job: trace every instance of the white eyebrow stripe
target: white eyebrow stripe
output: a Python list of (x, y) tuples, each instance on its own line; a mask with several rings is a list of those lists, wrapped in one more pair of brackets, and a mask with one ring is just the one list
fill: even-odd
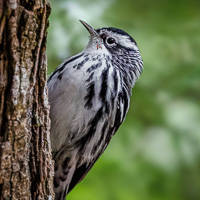
[(130, 49), (138, 50), (138, 48), (135, 44), (135, 43), (130, 40), (128, 36), (124, 35), (120, 35), (116, 33), (111, 33), (113, 34), (115, 39), (117, 40), (119, 44), (127, 48), (132, 48)]

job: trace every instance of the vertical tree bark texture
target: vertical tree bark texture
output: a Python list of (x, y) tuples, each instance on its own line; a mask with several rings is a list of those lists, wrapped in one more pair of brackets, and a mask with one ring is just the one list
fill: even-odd
[(46, 42), (48, 21), (48, 17), (50, 12), (50, 8), (46, 0), (0, 0), (0, 199), (54, 199), (53, 186), (53, 163), (51, 159), (51, 153), (49, 133), (50, 124), (49, 117), (49, 110), (46, 86), (46, 72), (47, 68), (46, 59)]

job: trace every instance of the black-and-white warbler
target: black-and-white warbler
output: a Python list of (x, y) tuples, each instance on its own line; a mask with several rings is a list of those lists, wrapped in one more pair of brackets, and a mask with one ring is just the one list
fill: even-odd
[(90, 33), (90, 39), (86, 48), (80, 53), (64, 61), (52, 74), (48, 80), (48, 90), (50, 107), (51, 129), (51, 142), (55, 166), (54, 187), (56, 196), (56, 200), (64, 199), (66, 194), (85, 176), (96, 161), (106, 148), (111, 138), (115, 133), (123, 121), (128, 110), (130, 101), (131, 91), (143, 68), (143, 64), (141, 56), (135, 40), (125, 32), (116, 28), (103, 28), (95, 30), (83, 20), (81, 22)]

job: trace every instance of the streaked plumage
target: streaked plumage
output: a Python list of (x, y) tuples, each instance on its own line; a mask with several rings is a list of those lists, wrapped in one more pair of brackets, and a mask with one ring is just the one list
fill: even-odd
[(142, 71), (143, 65), (140, 53), (136, 43), (128, 34), (121, 30), (114, 28), (103, 28), (95, 30), (83, 21), (80, 22), (87, 28), (90, 33), (90, 40), (87, 47), (80, 53), (68, 59), (61, 64), (49, 78), (48, 83), (50, 109), (51, 127), (51, 141), (53, 153), (53, 157), (55, 161), (55, 169), (54, 186), (56, 195), (56, 199), (64, 199), (65, 195), (84, 177), (107, 146), (111, 138), (115, 133), (123, 121), (129, 108), (130, 99), (132, 87)]

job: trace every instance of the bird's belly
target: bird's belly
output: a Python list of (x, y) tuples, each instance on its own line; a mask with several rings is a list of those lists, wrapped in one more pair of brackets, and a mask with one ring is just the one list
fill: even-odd
[(51, 142), (53, 152), (55, 152), (63, 146), (71, 146), (87, 131), (88, 125), (90, 121), (98, 110), (100, 106), (100, 102), (93, 100), (95, 101), (91, 109), (87, 109), (85, 106), (85, 97), (87, 93), (87, 85), (84, 85), (84, 81), (78, 80), (77, 79), (78, 76), (74, 76), (73, 80), (71, 76), (70, 79), (66, 79), (65, 84), (67, 86), (60, 86), (64, 89), (58, 93), (55, 101), (50, 102), (51, 106), (50, 110), (51, 124), (51, 138), (52, 144)]

